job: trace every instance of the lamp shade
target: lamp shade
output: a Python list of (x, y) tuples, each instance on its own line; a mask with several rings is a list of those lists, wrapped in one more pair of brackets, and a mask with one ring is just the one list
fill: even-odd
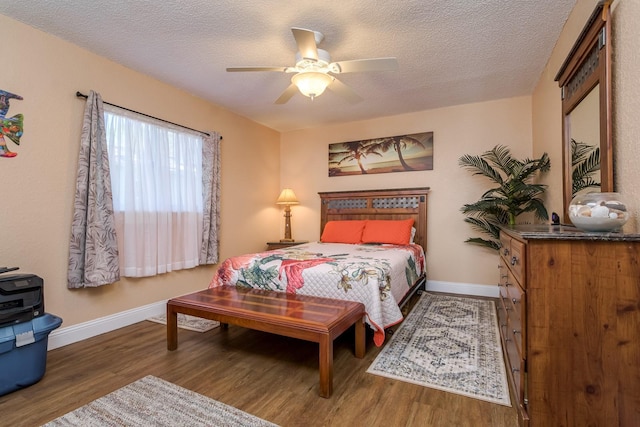
[(286, 189), (283, 189), (278, 198), (276, 202), (276, 204), (281, 205), (292, 205), (299, 204), (295, 194), (292, 189), (288, 188), (284, 188)]
[(310, 72), (302, 72), (293, 76), (291, 80), (298, 88), (302, 94), (312, 99), (322, 94), (325, 90), (327, 86), (333, 82), (333, 78), (325, 73), (309, 71)]

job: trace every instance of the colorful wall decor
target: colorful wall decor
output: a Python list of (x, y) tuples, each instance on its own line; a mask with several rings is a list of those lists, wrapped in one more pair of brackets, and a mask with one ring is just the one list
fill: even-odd
[(420, 133), (330, 144), (329, 149), (329, 176), (339, 176), (412, 171), (433, 170), (433, 132), (424, 132)]
[(17, 153), (10, 151), (5, 140), (5, 136), (18, 145), (20, 144), (20, 138), (23, 133), (23, 114), (18, 114), (8, 118), (6, 117), (9, 107), (9, 103), (10, 99), (23, 100), (21, 96), (0, 90), (0, 157), (11, 158), (17, 156)]

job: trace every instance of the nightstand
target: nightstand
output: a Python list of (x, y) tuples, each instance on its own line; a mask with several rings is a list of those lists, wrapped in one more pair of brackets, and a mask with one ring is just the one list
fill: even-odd
[(308, 243), (308, 241), (303, 241), (283, 242), (277, 241), (275, 242), (267, 242), (267, 250), (270, 250), (281, 249), (285, 248), (302, 244)]

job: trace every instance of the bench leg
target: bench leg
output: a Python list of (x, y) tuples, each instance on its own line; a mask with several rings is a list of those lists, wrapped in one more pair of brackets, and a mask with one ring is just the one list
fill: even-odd
[(171, 351), (177, 349), (177, 343), (178, 345), (177, 336), (177, 313), (171, 305), (167, 304), (167, 311), (166, 315), (167, 323), (167, 349)]
[(366, 350), (366, 338), (364, 318), (355, 322), (355, 356), (358, 358), (364, 358)]
[(333, 377), (333, 341), (328, 334), (320, 336), (319, 345), (319, 358), (320, 388), (320, 396), (326, 398), (330, 397), (332, 393)]

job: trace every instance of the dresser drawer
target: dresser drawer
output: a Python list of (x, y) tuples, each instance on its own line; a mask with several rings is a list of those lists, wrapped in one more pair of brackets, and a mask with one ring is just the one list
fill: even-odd
[(511, 237), (505, 233), (500, 233), (500, 240), (501, 246), (500, 251), (500, 257), (505, 263), (523, 287), (525, 287), (523, 281), (523, 274), (525, 270), (525, 244)]
[(508, 325), (508, 315), (504, 305), (505, 301), (503, 299), (499, 299), (496, 305), (498, 320), (498, 324), (500, 331), (501, 337), (503, 341), (506, 339), (507, 335), (506, 336)]
[[(510, 280), (504, 288), (506, 294), (504, 298), (511, 306), (515, 315), (519, 318), (524, 320), (525, 314), (525, 308), (526, 306), (525, 301), (526, 297), (525, 294), (516, 281), (512, 275), (510, 275)], [(524, 330), (524, 324), (523, 327)]]
[(507, 322), (508, 336), (510, 335), (510, 337), (516, 348), (520, 358), (525, 359), (526, 357), (524, 350), (524, 343), (526, 342), (523, 337), (525, 328), (524, 327), (524, 323), (522, 319), (514, 309), (512, 304), (508, 301), (505, 302), (509, 304), (506, 308), (508, 318)]
[(509, 268), (505, 259), (501, 256), (499, 259), (499, 263), (498, 267), (499, 273), (499, 285), (504, 285), (507, 281), (508, 276)]
[(525, 270), (525, 244), (515, 239), (511, 239), (510, 250), (510, 256), (509, 263), (511, 267), (511, 270), (518, 281), (524, 288), (525, 285), (523, 278), (523, 273)]
[(498, 284), (499, 290), (499, 296), (497, 304), (498, 323), (502, 339), (505, 340), (508, 320), (508, 311), (511, 310), (511, 305), (509, 301), (509, 296), (507, 284), (508, 284), (509, 271), (501, 258), (499, 267), (500, 269), (500, 280)]
[(512, 378), (514, 387), (514, 393), (517, 398), (519, 404), (523, 404), (524, 400), (524, 386), (525, 384), (524, 380), (525, 372), (524, 359), (521, 358), (516, 346), (513, 335), (511, 331), (507, 331), (506, 347), (507, 359), (507, 367), (509, 376)]
[(500, 233), (500, 241), (501, 247), (499, 251), (501, 259), (505, 261), (506, 264), (509, 264), (510, 260), (511, 248), (511, 244), (512, 238), (504, 233)]

